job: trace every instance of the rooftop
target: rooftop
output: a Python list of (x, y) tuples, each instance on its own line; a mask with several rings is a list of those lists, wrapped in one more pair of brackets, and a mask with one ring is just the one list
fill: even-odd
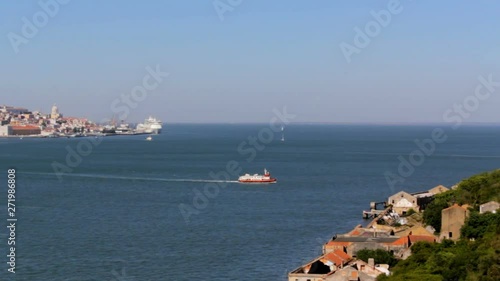
[(400, 237), (395, 236), (387, 237), (372, 237), (352, 236), (344, 236), (342, 237), (338, 237), (328, 242), (327, 244), (333, 243), (344, 242), (367, 242), (386, 243), (391, 243), (399, 239)]

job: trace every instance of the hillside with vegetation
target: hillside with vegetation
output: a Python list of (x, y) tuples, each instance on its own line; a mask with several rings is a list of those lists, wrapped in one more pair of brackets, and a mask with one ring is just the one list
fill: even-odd
[(445, 240), (441, 243), (434, 243), (418, 242), (412, 246), (412, 255), (407, 259), (399, 262), (392, 269), (393, 274), (389, 277), (381, 276), (376, 280), (391, 281), (415, 280), (438, 281), (458, 280), (471, 281), (493, 281), (500, 280), (500, 212), (479, 214), (479, 206), (492, 200), (499, 201), (500, 197), (500, 170), (476, 175), (462, 181), (456, 188), (436, 196), (434, 200), (429, 204), (424, 212), (424, 221), (435, 228), (438, 233), (441, 229), (441, 211), (455, 203), (469, 205), (470, 214), (461, 230), (461, 238), (456, 243), (450, 240)]

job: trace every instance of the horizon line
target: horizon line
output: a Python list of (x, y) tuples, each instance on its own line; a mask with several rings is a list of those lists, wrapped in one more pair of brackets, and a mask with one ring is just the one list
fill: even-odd
[[(442, 122), (322, 122), (316, 121), (312, 122), (308, 121), (292, 122), (284, 125), (383, 125), (388, 126), (395, 125), (393, 126), (405, 125), (412, 126), (433, 125), (437, 125), (454, 126), (456, 123)], [(225, 122), (221, 121), (211, 122), (184, 121), (175, 121), (173, 122), (164, 122), (164, 123), (173, 125), (177, 124), (181, 125), (182, 124), (215, 124), (213, 125), (222, 124), (232, 125), (259, 124), (268, 124), (268, 122), (251, 122), (247, 121), (239, 122)], [(480, 126), (489, 125), (500, 126), (500, 122), (462, 122), (461, 125), (476, 125)]]

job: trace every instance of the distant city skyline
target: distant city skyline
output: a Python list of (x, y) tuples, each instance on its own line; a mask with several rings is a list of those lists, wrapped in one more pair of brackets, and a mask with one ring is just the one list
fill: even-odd
[[(493, 33), (500, 20), (497, 15), (500, 3), (491, 1), (461, 2), (449, 1), (431, 2), (415, 1), (339, 2), (323, 0), (311, 2), (294, 0), (288, 1), (150, 1), (146, 4), (130, 1), (82, 1), (43, 0), (39, 1), (4, 1), (0, 3), (0, 61), (0, 104), (23, 107), (49, 113), (54, 103), (65, 116), (85, 117), (97, 122), (118, 115), (126, 116), (126, 122), (140, 122), (150, 115), (169, 123), (253, 123), (268, 122), (273, 115), (273, 109), (286, 107), (296, 117), (292, 122), (338, 123), (440, 123), (453, 122), (459, 118), (468, 123), (484, 122), (500, 124), (500, 38)], [(43, 21), (43, 12), (48, 15), (45, 23), (38, 26), (37, 21)], [(346, 58), (345, 46), (350, 46), (352, 53)], [(29, 33), (30, 25), (34, 25), (36, 32)]]

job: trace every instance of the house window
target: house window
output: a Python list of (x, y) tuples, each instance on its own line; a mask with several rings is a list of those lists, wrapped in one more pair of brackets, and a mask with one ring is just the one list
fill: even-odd
[(393, 205), (394, 204), (394, 200), (392, 200)]
[(449, 232), (449, 238), (452, 238), (452, 232)]

